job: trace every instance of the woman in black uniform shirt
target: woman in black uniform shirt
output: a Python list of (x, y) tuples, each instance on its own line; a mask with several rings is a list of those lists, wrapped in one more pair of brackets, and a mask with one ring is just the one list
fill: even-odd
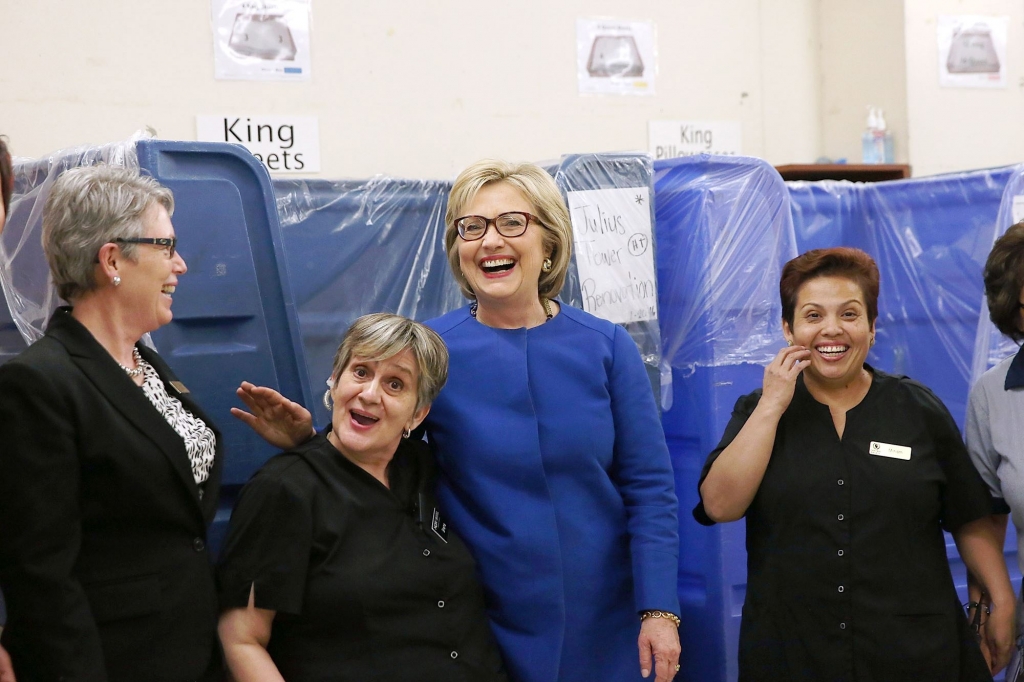
[(476, 581), (474, 563), (464, 545), (447, 527), (434, 505), (434, 464), (425, 443), (406, 439), (424, 418), (447, 377), (447, 351), (442, 340), (429, 328), (393, 314), (371, 314), (358, 319), (349, 329), (336, 355), (329, 393), (333, 405), (332, 428), (295, 449), (272, 458), (245, 486), (232, 516), (218, 575), (224, 613), (219, 627), (227, 663), (236, 681), (286, 679), (290, 682), (325, 680), (505, 681), (503, 667), (485, 616), (482, 590)]
[[(783, 332), (789, 344), (765, 370), (763, 388), (739, 399), (722, 440), (704, 465), (695, 517), (704, 524), (747, 518), (748, 582), (740, 634), (739, 680), (955, 681), (992, 679), (979, 650), (968, 633), (948, 565), (942, 528), (951, 531), (964, 561), (992, 595), (1014, 599), (999, 550), (984, 531), (991, 500), (967, 455), (955, 423), (939, 399), (922, 384), (873, 369), (863, 362), (874, 339), (879, 277), (873, 259), (857, 249), (813, 250), (787, 263), (782, 276)], [(1008, 654), (1011, 628), (1006, 620), (997, 646)]]

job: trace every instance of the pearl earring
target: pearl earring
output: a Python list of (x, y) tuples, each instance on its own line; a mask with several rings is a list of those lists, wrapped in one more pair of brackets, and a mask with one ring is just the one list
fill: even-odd
[(116, 275), (112, 278), (112, 285), (116, 287), (120, 286), (121, 282), (121, 280), (120, 276)]

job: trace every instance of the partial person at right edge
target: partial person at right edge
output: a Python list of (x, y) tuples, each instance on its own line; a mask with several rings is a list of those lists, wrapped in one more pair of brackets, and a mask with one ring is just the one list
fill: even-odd
[[(1005, 540), (1008, 517), (1012, 513), (1019, 546), (1024, 546), (1024, 352), (1019, 351), (985, 372), (971, 390), (965, 429), (968, 453), (994, 498), (990, 517), (986, 519), (994, 546), (1002, 548)], [(987, 259), (984, 271), (985, 291), (990, 318), (1001, 333), (1018, 343), (1024, 340), (1024, 222), (1012, 226), (995, 243)], [(972, 575), (969, 587), (972, 620), (976, 621), (983, 635), (983, 650), (988, 658), (991, 654), (986, 645), (991, 624), (1014, 609), (1014, 601), (1000, 603), (998, 597), (983, 589)], [(1015, 682), (1020, 678), (1020, 652), (1007, 674), (1007, 682)], [(1024, 554), (1017, 552), (1018, 562), (1024, 568)]]
[[(991, 501), (966, 452), (955, 422), (940, 400), (923, 384), (877, 370), (864, 362), (874, 341), (880, 276), (872, 258), (856, 248), (811, 250), (785, 264), (780, 283), (783, 334), (788, 344), (765, 369), (762, 388), (739, 399), (719, 446), (707, 457), (698, 488), (702, 499), (692, 513), (704, 525), (746, 518), (748, 577), (739, 641), (739, 679), (743, 682), (846, 680), (880, 682), (962, 682), (992, 679), (961, 608), (948, 564), (943, 529), (952, 533), (964, 563), (996, 600), (1013, 599), (1000, 548), (991, 543), (988, 525)], [(1012, 643), (1012, 622), (1004, 609), (994, 612), (987, 635), (994, 672), (1006, 665)]]

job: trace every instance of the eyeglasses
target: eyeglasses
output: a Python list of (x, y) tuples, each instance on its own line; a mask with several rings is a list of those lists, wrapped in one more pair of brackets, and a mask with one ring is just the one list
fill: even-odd
[(117, 238), (112, 241), (118, 243), (143, 244), (156, 246), (160, 248), (166, 249), (169, 258), (173, 258), (176, 252), (177, 237), (165, 238), (153, 238), (137, 237), (135, 238)]
[(465, 241), (474, 241), (483, 238), (490, 224), (494, 224), (496, 230), (502, 236), (510, 238), (517, 237), (524, 234), (531, 220), (538, 224), (542, 224), (539, 218), (529, 213), (523, 212), (505, 212), (492, 219), (474, 215), (465, 216), (455, 220), (455, 225), (461, 238)]

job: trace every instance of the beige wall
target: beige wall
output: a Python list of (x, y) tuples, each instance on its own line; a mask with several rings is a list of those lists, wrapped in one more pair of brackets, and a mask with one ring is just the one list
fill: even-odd
[[(821, 146), (817, 52), (818, 0), (639, 0), (626, 4), (604, 0), (522, 0), (512, 3), (323, 0), (313, 2), (313, 81), (299, 84), (214, 80), (209, 0), (92, 0), (78, 4), (61, 0), (1, 1), (4, 37), (0, 46), (0, 131), (9, 136), (16, 155), (40, 156), (65, 146), (121, 140), (148, 124), (165, 138), (195, 139), (195, 114), (316, 115), (319, 119), (324, 177), (363, 177), (379, 173), (417, 177), (450, 177), (468, 162), (487, 155), (533, 160), (551, 159), (568, 152), (646, 149), (648, 119), (733, 119), (742, 122), (744, 152), (778, 163), (814, 161)], [(655, 97), (579, 96), (575, 68), (575, 19), (595, 16), (655, 22), (659, 67)]]
[[(1024, 73), (1021, 67), (1024, 50), (1024, 4), (1017, 0), (904, 0), (908, 115), (910, 154), (916, 176), (960, 170), (991, 167), (1024, 161)], [(944, 14), (1008, 16), (1007, 75), (1009, 87), (1002, 89), (944, 88), (938, 85), (937, 17)]]
[(900, 164), (909, 162), (906, 73), (904, 38), (904, 13), (902, 3), (896, 0), (820, 0), (820, 102), (822, 137), (821, 153), (832, 159), (846, 158), (850, 163), (859, 163), (862, 157), (861, 136), (866, 126), (867, 106), (877, 106), (883, 109), (889, 130), (893, 133), (895, 161)]

